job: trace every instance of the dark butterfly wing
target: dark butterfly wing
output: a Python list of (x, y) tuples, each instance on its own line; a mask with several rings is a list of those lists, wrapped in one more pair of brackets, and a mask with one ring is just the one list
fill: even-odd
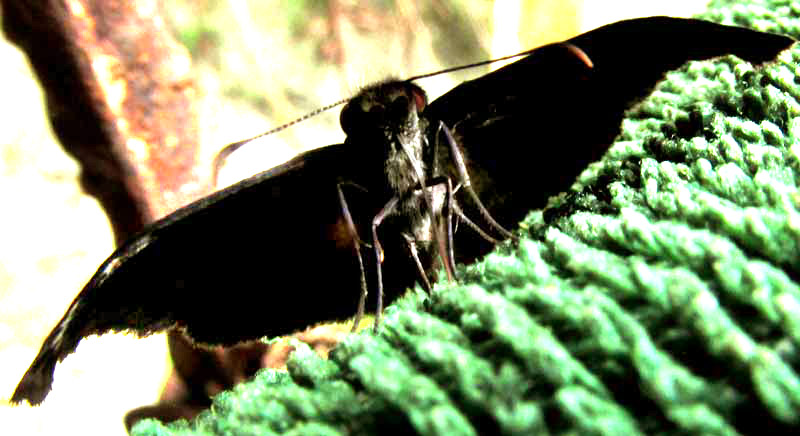
[[(179, 210), (154, 224), (120, 248), (106, 261), (75, 299), (65, 315), (45, 341), (40, 352), (16, 389), (11, 402), (28, 401), (39, 404), (49, 391), (56, 363), (74, 351), (80, 339), (92, 334), (128, 330), (143, 335), (181, 325), (195, 342), (224, 345), (267, 336), (274, 336), (307, 327), (310, 322), (352, 317), (358, 304), (361, 275), (336, 190), (338, 182), (345, 181), (368, 185), (370, 174), (360, 168), (358, 151), (343, 145), (335, 145), (305, 153), (283, 165), (248, 179)], [(391, 244), (385, 244), (386, 256), (393, 258), (384, 268), (387, 296), (395, 295), (413, 285), (417, 277), (415, 268), (405, 254), (395, 255)], [(353, 217), (372, 217), (383, 204), (373, 205), (358, 189), (343, 188)], [(374, 263), (370, 250), (362, 250), (367, 272)], [(368, 223), (357, 222), (362, 235)]]
[[(465, 157), (476, 192), (496, 220), (507, 228), (514, 228), (530, 210), (544, 206), (549, 197), (567, 189), (586, 166), (603, 155), (619, 131), (624, 111), (651, 90), (667, 71), (675, 69), (689, 60), (698, 60), (733, 54), (756, 64), (769, 60), (794, 42), (788, 37), (691, 19), (654, 17), (619, 22), (599, 28), (561, 43), (534, 49), (523, 59), (475, 80), (463, 83), (429, 105), (424, 114), (434, 130), (439, 119), (452, 129)], [(459, 231), (455, 245), (457, 262), (469, 263), (488, 252), (492, 246), (470, 231)], [(470, 199), (459, 193), (458, 202), (470, 205)], [(581, 50), (591, 61), (591, 67), (579, 54)], [(473, 209), (469, 216), (477, 216)]]

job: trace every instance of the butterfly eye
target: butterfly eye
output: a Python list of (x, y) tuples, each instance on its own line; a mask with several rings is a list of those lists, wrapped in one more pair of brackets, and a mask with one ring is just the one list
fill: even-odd
[(410, 90), (410, 93), (412, 96), (418, 112), (422, 112), (427, 105), (427, 97), (425, 93), (420, 87), (415, 87)]
[(342, 110), (340, 114), (340, 124), (345, 134), (349, 135), (360, 129), (363, 130), (366, 125), (378, 125), (386, 116), (387, 108), (381, 104), (364, 105), (359, 102), (354, 100), (347, 104)]
[(397, 120), (407, 117), (410, 110), (409, 103), (409, 98), (405, 96), (399, 96), (391, 102), (387, 109), (387, 118)]
[(351, 101), (343, 108), (340, 114), (340, 124), (343, 131), (346, 135), (350, 135), (357, 122), (357, 119), (360, 111)]

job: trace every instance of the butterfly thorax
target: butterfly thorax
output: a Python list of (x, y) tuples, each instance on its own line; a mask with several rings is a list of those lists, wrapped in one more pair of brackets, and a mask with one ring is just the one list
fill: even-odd
[[(347, 135), (347, 142), (362, 149), (365, 156), (369, 156), (368, 162), (380, 158), (383, 163), (379, 183), (376, 179), (367, 189), (384, 201), (397, 199), (394, 213), (387, 220), (386, 224), (392, 226), (419, 242), (433, 240), (430, 217), (440, 215), (444, 202), (444, 190), (442, 186), (428, 188), (429, 166), (426, 160), (430, 145), (426, 136), (427, 122), (420, 115), (427, 102), (424, 90), (409, 82), (389, 81), (365, 89), (350, 101), (341, 113), (341, 126)], [(428, 199), (423, 198), (423, 192), (428, 192)]]

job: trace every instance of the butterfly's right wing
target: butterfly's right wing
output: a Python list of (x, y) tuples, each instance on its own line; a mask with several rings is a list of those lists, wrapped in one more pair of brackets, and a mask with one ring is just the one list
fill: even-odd
[[(41, 402), (49, 391), (56, 363), (74, 351), (79, 341), (88, 335), (125, 330), (144, 335), (176, 326), (183, 327), (195, 342), (229, 345), (247, 340), (290, 333), (322, 321), (347, 319), (355, 314), (361, 290), (361, 273), (336, 186), (342, 184), (349, 209), (364, 240), (369, 240), (368, 225), (383, 203), (347, 182), (369, 187), (372, 180), (371, 168), (363, 166), (357, 149), (340, 144), (309, 151), (284, 164), (211, 195), (177, 211), (147, 228), (113, 253), (81, 291), (45, 341), (40, 352), (15, 391), (11, 402), (30, 401), (33, 405)], [(386, 293), (395, 294), (414, 284), (417, 271), (405, 253), (387, 252)], [(362, 249), (368, 281), (375, 267), (371, 249)]]

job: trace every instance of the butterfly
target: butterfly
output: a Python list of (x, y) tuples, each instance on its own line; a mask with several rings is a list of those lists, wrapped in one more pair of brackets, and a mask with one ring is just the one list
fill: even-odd
[(52, 331), (12, 396), (12, 402), (41, 403), (50, 390), (56, 363), (74, 351), (82, 337), (114, 331), (132, 331), (141, 336), (178, 327), (199, 344), (229, 345), (252, 339), (288, 333), (319, 321), (350, 318), (369, 304), (378, 308), (418, 283), (429, 289), (440, 266), (454, 279), (454, 263), (471, 263), (485, 254), (532, 209), (543, 207), (548, 197), (565, 190), (588, 164), (601, 158), (618, 132), (624, 111), (649, 92), (665, 73), (688, 61), (732, 54), (755, 64), (767, 62), (794, 42), (788, 37), (690, 19), (655, 17), (613, 23), (568, 40), (521, 53), (521, 60), (460, 85), (429, 104), (423, 89), (411, 81), (392, 80), (368, 87), (347, 103), (340, 115), (346, 142), (305, 152), (287, 162), (199, 200), (154, 223), (118, 248), (99, 268)]

